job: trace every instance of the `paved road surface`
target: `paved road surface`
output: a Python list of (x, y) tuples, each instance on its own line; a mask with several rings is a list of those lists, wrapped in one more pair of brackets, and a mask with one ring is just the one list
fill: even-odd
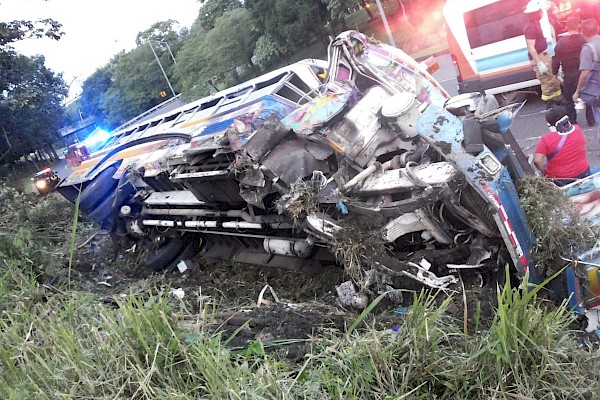
[[(521, 110), (517, 116), (511, 128), (513, 134), (527, 156), (532, 154), (538, 141), (543, 134), (547, 132), (547, 127), (544, 116), (545, 106), (543, 102), (533, 95), (528, 97), (526, 105)], [(451, 96), (458, 94), (456, 76), (456, 71), (453, 65), (449, 54), (443, 54), (436, 57), (440, 66), (440, 70), (433, 75), (448, 92)], [(600, 145), (597, 133), (597, 129), (588, 127), (586, 123), (584, 114), (580, 111), (578, 120), (586, 138), (587, 145), (588, 159), (592, 168), (600, 166)]]

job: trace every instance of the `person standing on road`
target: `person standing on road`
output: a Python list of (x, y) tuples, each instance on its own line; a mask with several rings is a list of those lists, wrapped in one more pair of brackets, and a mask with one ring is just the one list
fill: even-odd
[[(580, 52), (586, 41), (579, 33), (580, 20), (577, 16), (573, 15), (566, 19), (566, 28), (569, 34), (562, 37), (558, 42), (555, 48), (555, 54), (552, 60), (552, 73), (557, 76), (561, 65), (563, 73), (563, 95), (566, 109), (571, 123), (577, 124), (577, 116), (573, 96), (577, 88), (580, 74), (579, 67)], [(591, 106), (586, 107), (586, 119), (589, 126), (595, 126), (595, 121)]]
[[(579, 68), (581, 73), (579, 78), (577, 87), (573, 97), (575, 101), (580, 97), (580, 93), (584, 85), (585, 80), (591, 69), (593, 64), (593, 54), (591, 46), (595, 48), (597, 53), (600, 54), (600, 39), (598, 23), (595, 19), (590, 18), (583, 21), (581, 25), (581, 33), (587, 44), (583, 46), (580, 55), (580, 64)], [(598, 126), (598, 138), (600, 142), (600, 107), (592, 106), (593, 115)]]
[[(558, 107), (551, 108), (546, 111), (546, 118), (549, 128), (549, 132), (543, 135), (536, 147), (533, 160), (535, 166), (546, 176), (552, 179), (557, 186), (562, 186), (589, 175), (590, 173), (590, 166), (587, 158), (585, 138), (579, 126), (575, 124), (571, 124), (565, 107)], [(546, 165), (544, 165), (544, 157), (546, 160)]]
[(528, 51), (528, 55), (537, 78), (541, 83), (541, 89), (542, 93), (541, 98), (547, 104), (547, 108), (557, 104), (562, 104), (563, 98), (559, 79), (552, 73), (552, 59), (547, 47), (547, 41), (543, 33), (540, 23), (543, 14), (542, 5), (545, 4), (544, 0), (530, 0), (524, 11), (528, 18), (528, 22), (524, 28), (524, 35), (526, 40)]

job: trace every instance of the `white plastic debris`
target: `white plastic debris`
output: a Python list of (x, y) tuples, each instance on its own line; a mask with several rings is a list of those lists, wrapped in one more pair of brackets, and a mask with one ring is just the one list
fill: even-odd
[(595, 331), (596, 330), (600, 327), (600, 309), (598, 309), (594, 308), (586, 311), (585, 315), (588, 321), (587, 327), (586, 328), (586, 332), (590, 333)]
[(175, 289), (171, 289), (170, 294), (177, 298), (181, 300), (182, 299), (184, 298), (185, 294), (184, 290), (182, 288), (179, 288)]
[(263, 288), (259, 294), (257, 302), (257, 307), (260, 307), (262, 304), (269, 305), (273, 304), (269, 301), (263, 298), (265, 293), (268, 288), (275, 302), (278, 303), (279, 299), (274, 290), (271, 286), (267, 284)]
[(188, 265), (188, 261), (184, 260), (180, 260), (177, 264), (177, 267), (180, 272), (181, 273), (185, 272), (188, 268), (189, 269)]
[(428, 271), (429, 271), (430, 268), (432, 264), (427, 260), (424, 257), (419, 263), (422, 268)]

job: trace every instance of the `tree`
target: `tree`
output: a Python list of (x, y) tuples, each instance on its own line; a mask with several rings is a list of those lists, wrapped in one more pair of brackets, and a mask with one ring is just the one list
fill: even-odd
[(136, 44), (140, 46), (147, 43), (163, 44), (163, 45), (171, 43), (173, 44), (178, 43), (180, 39), (178, 34), (174, 26), (178, 23), (173, 20), (155, 22), (150, 28), (139, 33), (136, 37)]
[(344, 30), (348, 30), (345, 21), (345, 17), (353, 11), (355, 7), (361, 5), (361, 1), (357, 0), (322, 0), (326, 6), (329, 13), (329, 17), (332, 23), (336, 24), (338, 23), (342, 25)]
[(211, 92), (207, 86), (207, 82), (212, 76), (210, 71), (204, 67), (209, 59), (199, 50), (204, 47), (205, 36), (207, 32), (203, 29), (197, 21), (192, 28), (189, 36), (183, 44), (180, 50), (177, 54), (177, 63), (174, 67), (174, 77), (176, 84), (182, 92), (185, 100), (190, 100), (199, 98)]
[[(88, 78), (84, 81), (81, 102), (85, 115), (96, 117), (96, 122), (107, 129), (114, 128), (136, 116), (159, 104), (165, 99), (161, 96), (161, 92), (171, 93), (161, 69), (161, 65), (169, 77), (173, 72), (175, 55), (181, 47), (181, 36), (175, 29), (176, 21), (168, 20), (155, 23), (146, 30), (137, 34), (136, 41), (138, 47), (128, 52), (119, 53), (106, 65), (98, 69)], [(181, 35), (188, 35), (188, 30), (183, 30)], [(153, 54), (154, 49), (160, 65)]]
[(299, 49), (303, 48), (326, 36), (324, 25), (328, 17), (327, 6), (320, 0), (307, 0), (303, 1), (287, 0), (247, 0), (243, 3), (247, 9), (251, 11), (254, 24), (260, 33), (268, 38), (263, 39), (264, 43), (269, 43), (271, 48), (276, 48), (288, 57)]
[(215, 72), (227, 70), (240, 66), (249, 66), (253, 69), (252, 57), (255, 45), (258, 35), (252, 28), (252, 22), (251, 15), (246, 9), (238, 8), (225, 13), (220, 17), (216, 19), (214, 28), (207, 32), (203, 45), (200, 49), (205, 56), (207, 67)]
[(216, 19), (228, 12), (237, 8), (242, 8), (243, 6), (242, 2), (238, 0), (199, 0), (203, 4), (198, 18), (200, 26), (205, 30), (208, 31), (214, 28)]
[(0, 23), (0, 138), (0, 162), (17, 158), (41, 147), (48, 146), (56, 137), (56, 133), (60, 125), (61, 113), (61, 103), (68, 91), (60, 73), (56, 75), (44, 66), (45, 58), (38, 56), (29, 58), (15, 52), (11, 46), (14, 42), (28, 38), (37, 38), (46, 37), (57, 40), (62, 36), (60, 23), (50, 19), (34, 21), (13, 21)]
[(61, 113), (61, 103), (67, 93), (67, 87), (61, 75), (56, 75), (44, 65), (45, 58), (41, 56), (28, 57), (12, 52), (4, 54), (4, 61), (10, 59), (11, 71), (12, 76), (19, 78), (8, 85), (0, 98), (0, 128), (5, 140), (0, 149), (3, 160), (14, 159), (34, 151), (38, 148), (50, 145), (57, 137), (57, 132), (60, 127)]
[[(102, 104), (102, 99), (112, 85), (112, 70), (114, 69), (114, 65), (109, 64), (97, 69), (97, 70), (83, 82), (81, 95), (79, 105), (84, 110), (81, 110), (84, 115), (94, 117), (96, 121), (103, 121), (105, 118), (105, 113)], [(80, 116), (76, 115), (77, 120)], [(118, 56), (112, 59), (115, 60)]]
[(285, 49), (277, 42), (267, 34), (266, 34), (259, 37), (256, 44), (253, 57), (254, 62), (263, 69), (267, 67), (275, 61), (281, 58), (285, 53)]
[(50, 19), (39, 19), (41, 20), (33, 21), (18, 20), (7, 22), (0, 22), (0, 48), (4, 48), (6, 51), (6, 46), (14, 42), (29, 38), (40, 38), (45, 37), (56, 40), (58, 40), (65, 33), (61, 31), (62, 25), (54, 20)]
[[(149, 45), (141, 45), (129, 52), (122, 54), (112, 70), (111, 83), (101, 99), (101, 108), (103, 112), (103, 125), (109, 128), (114, 128), (134, 117), (157, 105), (163, 101), (160, 92), (169, 90), (164, 77), (153, 55)], [(163, 65), (173, 64), (168, 55), (163, 55), (161, 61)]]
[(247, 69), (250, 76), (255, 77), (259, 72), (255, 69), (252, 59), (254, 48), (258, 35), (252, 28), (252, 21), (250, 12), (242, 8), (237, 8), (223, 14), (215, 20), (214, 28), (208, 31), (192, 29), (192, 34), (179, 53), (175, 70), (175, 76), (180, 86), (186, 93), (186, 98), (197, 98), (207, 94), (214, 89), (215, 81), (223, 81), (228, 86), (239, 83), (240, 79), (238, 72)]

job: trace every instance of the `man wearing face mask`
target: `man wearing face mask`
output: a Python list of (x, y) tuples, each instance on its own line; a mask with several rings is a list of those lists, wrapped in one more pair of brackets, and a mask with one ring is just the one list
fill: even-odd
[[(547, 177), (553, 180), (558, 186), (562, 186), (589, 175), (590, 173), (590, 166), (587, 158), (585, 138), (579, 126), (571, 123), (564, 107), (556, 107), (546, 110), (546, 118), (549, 128), (549, 132), (543, 135), (535, 149), (533, 161), (536, 167)], [(544, 159), (546, 159), (546, 165), (544, 165)]]
[(563, 97), (560, 82), (556, 76), (552, 73), (552, 57), (548, 51), (547, 40), (544, 35), (540, 23), (543, 13), (543, 8), (546, 4), (544, 0), (530, 0), (524, 11), (528, 18), (528, 21), (524, 28), (524, 35), (527, 43), (528, 53), (532, 68), (541, 84), (541, 89), (542, 93), (541, 97), (542, 101), (546, 102), (548, 108), (558, 104), (562, 104)]

